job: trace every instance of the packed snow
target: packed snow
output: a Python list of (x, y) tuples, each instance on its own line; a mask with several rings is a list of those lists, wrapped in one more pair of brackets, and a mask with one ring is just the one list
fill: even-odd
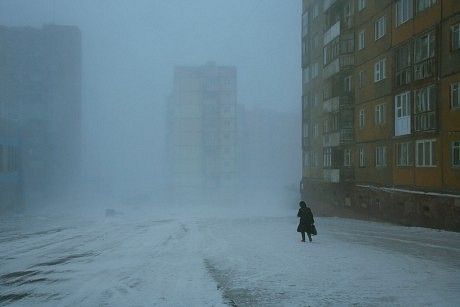
[(296, 207), (258, 209), (248, 205), (242, 208), (202, 208), (164, 207), (160, 209), (137, 208), (134, 212), (94, 210), (89, 217), (71, 214), (37, 215), (21, 215), (0, 218), (0, 305), (17, 306), (272, 306), (311, 306), (350, 305), (365, 306), (412, 305), (455, 306), (460, 304), (460, 234), (450, 232), (419, 228), (410, 228), (380, 223), (337, 218), (315, 218), (319, 234), (313, 238), (313, 243), (301, 243), (297, 228)]

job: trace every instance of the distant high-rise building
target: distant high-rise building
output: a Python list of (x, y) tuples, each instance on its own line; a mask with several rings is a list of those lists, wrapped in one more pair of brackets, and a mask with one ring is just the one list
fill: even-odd
[(28, 27), (0, 27), (0, 109), (9, 122), (13, 122), (17, 130), (16, 139), (10, 146), (15, 146), (15, 169), (21, 185), (22, 197), (26, 202), (47, 198), (53, 193), (63, 193), (78, 173), (80, 156), (81, 122), (81, 33), (77, 27), (69, 26), (48, 25), (39, 29)]
[[(302, 197), (318, 204), (330, 204), (331, 210), (351, 212), (411, 224), (460, 230), (460, 0), (303, 0), (302, 27), (302, 46), (303, 92), (302, 107), (303, 175), (301, 187)], [(319, 210), (328, 206), (317, 206)]]
[(235, 67), (220, 66), (210, 63), (204, 66), (194, 67), (179, 66), (175, 68), (173, 90), (168, 102), (168, 142), (171, 182), (175, 195), (181, 199), (197, 200), (209, 197), (231, 195), (234, 191), (236, 177), (235, 173), (236, 165), (236, 113), (237, 90), (236, 83), (237, 73)]

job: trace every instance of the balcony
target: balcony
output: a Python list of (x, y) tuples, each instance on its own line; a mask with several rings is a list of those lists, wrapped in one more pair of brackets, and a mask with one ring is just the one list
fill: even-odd
[(347, 144), (353, 141), (353, 129), (351, 128), (342, 128), (337, 131), (336, 131), (323, 135), (323, 147), (334, 147), (342, 145)]
[(340, 143), (342, 144), (346, 144), (353, 141), (353, 129), (351, 128), (342, 128), (340, 131)]
[(349, 67), (354, 65), (355, 61), (354, 60), (354, 55), (352, 54), (345, 54), (347, 55), (342, 55), (340, 56), (330, 63), (323, 68), (323, 79), (326, 79), (341, 71), (341, 70)]
[(348, 182), (352, 182), (354, 179), (354, 169), (350, 167), (343, 167), (341, 168), (327, 169), (323, 169), (323, 180), (324, 182), (333, 183)]
[(425, 60), (414, 65), (414, 80), (419, 80), (427, 78), (432, 77), (434, 76), (435, 68), (435, 60), (434, 58), (430, 58)]
[(323, 12), (327, 11), (336, 1), (337, 0), (324, 0), (323, 5)]
[(338, 21), (332, 26), (324, 33), (323, 44), (325, 46), (331, 42), (337, 37), (341, 35), (340, 34), (341, 23), (342, 22)]
[(323, 179), (325, 182), (334, 183), (339, 183), (340, 181), (340, 169), (323, 169)]
[(343, 96), (341, 97), (338, 96), (331, 98), (323, 102), (323, 111), (324, 113), (328, 113), (337, 112), (344, 109), (349, 108), (352, 106), (352, 101), (347, 96)]
[(395, 86), (398, 87), (403, 86), (410, 83), (412, 78), (411, 79), (412, 72), (411, 67), (408, 67), (406, 68), (396, 72), (395, 77)]

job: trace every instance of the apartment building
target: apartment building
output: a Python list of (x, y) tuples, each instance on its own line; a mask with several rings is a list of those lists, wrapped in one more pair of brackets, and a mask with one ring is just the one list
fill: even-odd
[[(18, 207), (20, 202), (16, 198), (11, 196), (11, 183), (15, 182), (14, 192), (20, 190), (20, 200), (27, 205), (65, 193), (78, 175), (80, 157), (81, 121), (81, 34), (79, 28), (72, 26), (46, 25), (40, 28), (26, 27), (10, 27), (0, 26), (0, 116), (2, 123), (0, 127), (0, 144), (2, 148), (3, 165), (1, 175), (5, 180), (0, 182), (0, 191), (6, 191), (9, 205), (4, 207)], [(4, 182), (6, 188), (2, 188)]]
[(236, 144), (237, 125), (236, 94), (236, 68), (229, 66), (218, 66), (212, 63), (201, 66), (179, 66), (175, 68), (173, 90), (168, 103), (168, 154), (172, 188), (177, 200), (195, 201), (208, 200), (215, 200), (235, 195), (236, 174), (235, 176), (237, 151)]
[[(453, 229), (460, 229), (460, 142), (459, 80), (460, 76), (460, 2), (451, 0), (338, 0), (324, 1), (304, 0), (303, 5), (302, 25), (303, 113), (303, 176), (301, 184), (302, 197), (314, 203), (319, 211), (331, 211), (410, 224)], [(317, 62), (323, 63), (316, 69), (322, 73), (318, 78), (312, 78), (312, 67)], [(323, 92), (319, 102), (309, 98), (312, 91)], [(321, 132), (317, 131), (316, 125), (323, 128)], [(314, 42), (321, 41), (321, 46)]]

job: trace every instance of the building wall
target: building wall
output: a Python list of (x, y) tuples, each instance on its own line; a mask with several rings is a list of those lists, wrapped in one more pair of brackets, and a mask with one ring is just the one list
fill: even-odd
[(29, 204), (65, 193), (78, 175), (81, 142), (81, 35), (78, 28), (70, 26), (47, 25), (41, 28), (23, 27), (0, 27), (0, 43), (2, 47), (0, 53), (0, 84), (0, 103), (8, 104), (9, 113), (17, 127), (18, 159), (20, 163), (18, 168), (23, 200)]
[(175, 67), (173, 92), (169, 100), (168, 138), (169, 146), (171, 183), (173, 188), (181, 198), (197, 200), (204, 197), (213, 196), (234, 189), (236, 181), (236, 162), (237, 146), (236, 133), (237, 129), (236, 114), (236, 67), (216, 66), (213, 62), (206, 65), (195, 67)]
[[(346, 67), (341, 67), (335, 75), (326, 74), (302, 87), (304, 95), (312, 91), (329, 92), (328, 86), (340, 84), (340, 79), (352, 74), (353, 91), (349, 95), (353, 102), (353, 141), (337, 146), (337, 155), (342, 157), (336, 161), (335, 167), (339, 167), (342, 175), (348, 168), (339, 166), (344, 160), (345, 150), (350, 150), (352, 163), (348, 178), (343, 177), (332, 183), (317, 175), (328, 168), (303, 164), (303, 176), (301, 184), (302, 197), (312, 199), (326, 207), (331, 204), (335, 211), (340, 208), (403, 222), (395, 216), (402, 214), (408, 216), (418, 224), (433, 227), (460, 228), (459, 221), (449, 220), (442, 214), (451, 214), (459, 206), (460, 190), (460, 168), (452, 164), (452, 142), (460, 140), (460, 110), (451, 106), (451, 85), (460, 81), (460, 50), (452, 50), (452, 27), (460, 23), (460, 2), (452, 0), (438, 0), (430, 7), (419, 11), (416, 0), (381, 1), (367, 0), (365, 9), (359, 10), (358, 5), (360, 1), (342, 0), (321, 2), (312, 0), (303, 2), (303, 13), (312, 11), (316, 5), (323, 6), (318, 17), (313, 21), (309, 18), (310, 28), (303, 32), (303, 42), (319, 35), (324, 39), (331, 35), (331, 26), (337, 21), (345, 25), (337, 35), (344, 39), (349, 37), (348, 33), (353, 32), (354, 63)], [(303, 122), (310, 123), (309, 136), (303, 136), (304, 144), (303, 148), (304, 156), (311, 152), (324, 150), (311, 134), (311, 127), (316, 121), (329, 118), (327, 107), (313, 107), (303, 101)], [(432, 165), (419, 165), (421, 154), (430, 151), (427, 146), (422, 151), (419, 142), (426, 140), (434, 140)], [(412, 12), (407, 20), (399, 25), (397, 7), (403, 1), (411, 5)], [(385, 79), (374, 83), (375, 62), (385, 58)], [(382, 38), (375, 40), (375, 23), (381, 16), (386, 16), (386, 33)], [(404, 104), (398, 95), (408, 92), (408, 119), (400, 118), (402, 112), (400, 106)], [(425, 56), (421, 51), (430, 50), (424, 38), (428, 33), (432, 33), (434, 53)], [(376, 123), (376, 107), (385, 104), (383, 123)], [(401, 162), (400, 148), (402, 143), (407, 143), (409, 161)], [(385, 148), (385, 165), (377, 165), (377, 149)], [(309, 53), (303, 53), (302, 68), (311, 67), (312, 59)], [(403, 61), (405, 48), (410, 48), (408, 64)], [(364, 165), (360, 165), (360, 148), (365, 152)], [(430, 98), (421, 94), (428, 86), (434, 86), (428, 91)], [(362, 31), (364, 31), (364, 48), (359, 47)], [(429, 108), (426, 101), (430, 101), (432, 107), (423, 113), (419, 108)], [(316, 191), (330, 192), (328, 197), (323, 197)], [(366, 120), (363, 126), (359, 123), (363, 112)], [(409, 126), (409, 133), (403, 133), (405, 124)], [(331, 68), (323, 65), (319, 70), (327, 71)], [(322, 64), (324, 59), (314, 59)], [(350, 18), (350, 6), (354, 9)], [(397, 193), (388, 188), (399, 189)], [(320, 30), (319, 22), (324, 24)], [(392, 212), (392, 216), (383, 212)], [(369, 198), (369, 203), (362, 201)]]

